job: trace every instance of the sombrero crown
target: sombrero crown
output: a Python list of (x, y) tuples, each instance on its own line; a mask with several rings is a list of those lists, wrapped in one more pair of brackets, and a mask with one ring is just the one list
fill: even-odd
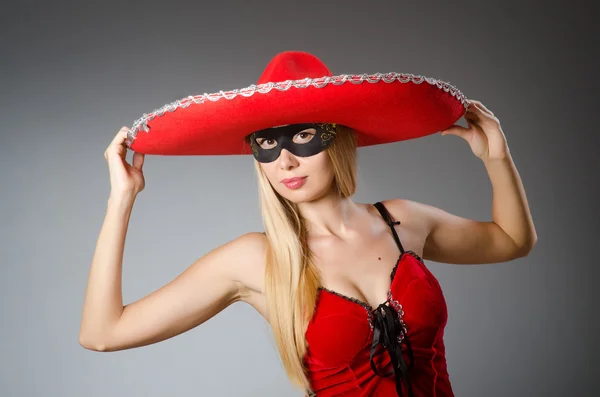
[(356, 130), (358, 147), (412, 139), (435, 133), (452, 125), (464, 114), (469, 104), (467, 98), (453, 86), (437, 79), (405, 73), (342, 75), (333, 76), (325, 64), (314, 55), (304, 52), (288, 51), (276, 55), (267, 66), (256, 84), (245, 88), (187, 97), (168, 104), (136, 120), (130, 130), (127, 141), (128, 146), (135, 151), (147, 154), (176, 155), (218, 155), (251, 154), (251, 149), (243, 138), (255, 131), (284, 124), (323, 122), (342, 124)]

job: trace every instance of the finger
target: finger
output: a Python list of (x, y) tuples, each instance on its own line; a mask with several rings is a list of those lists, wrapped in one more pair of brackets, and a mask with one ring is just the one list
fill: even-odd
[(492, 113), (481, 101), (476, 101), (475, 104), (480, 110), (485, 112)]
[(499, 122), (497, 118), (492, 114), (490, 114), (486, 111), (482, 110), (481, 106), (479, 101), (473, 100), (469, 112), (465, 114), (465, 120), (470, 121), (478, 127), (491, 127)]
[(475, 109), (482, 113), (486, 114), (490, 116), (494, 116), (493, 112), (492, 112), (484, 106), (481, 102), (478, 101), (474, 101)]
[(464, 114), (465, 119), (473, 119), (475, 120), (479, 118), (477, 111), (474, 105)]
[(133, 167), (141, 171), (142, 171), (142, 169), (144, 162), (145, 155), (143, 153), (135, 152), (134, 151), (132, 163)]
[(485, 130), (487, 128), (493, 128), (499, 124), (499, 120), (492, 114), (490, 114), (486, 111), (484, 111), (476, 104), (475, 110), (474, 114), (478, 117), (471, 118), (475, 123), (476, 126), (481, 128)]
[(471, 112), (472, 112), (475, 105), (476, 100), (472, 99), (470, 99), (469, 102), (469, 104), (467, 108), (466, 113)]
[(467, 130), (468, 132), (468, 128), (463, 127), (459, 125), (452, 125), (452, 126), (440, 132), (441, 135), (454, 135), (462, 137)]
[(476, 115), (482, 111), (478, 108), (477, 103), (479, 101), (474, 100), (470, 100), (470, 103), (466, 112), (465, 115)]
[(111, 142), (111, 144), (122, 145), (126, 147), (125, 144), (125, 140), (127, 139), (127, 135), (129, 131), (128, 127), (123, 126), (118, 132)]
[(476, 130), (480, 133), (485, 135), (485, 131), (483, 127), (482, 126), (486, 125), (485, 120), (479, 122), (468, 120), (467, 119), (468, 126), (469, 124), (469, 129)]

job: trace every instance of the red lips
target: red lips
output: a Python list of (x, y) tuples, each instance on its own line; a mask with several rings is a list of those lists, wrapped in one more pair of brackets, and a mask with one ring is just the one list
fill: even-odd
[(306, 178), (305, 176), (303, 177), (296, 177), (284, 179), (280, 182), (284, 183), (288, 183), (297, 181)]

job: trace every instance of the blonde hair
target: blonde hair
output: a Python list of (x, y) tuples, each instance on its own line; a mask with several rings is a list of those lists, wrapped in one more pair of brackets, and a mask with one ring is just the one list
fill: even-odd
[[(265, 233), (269, 243), (269, 248), (267, 253), (264, 283), (269, 320), (285, 371), (293, 384), (305, 390), (310, 390), (304, 359), (308, 347), (305, 337), (306, 329), (313, 315), (316, 303), (320, 278), (318, 270), (314, 264), (312, 255), (308, 248), (306, 227), (296, 204), (284, 198), (274, 190), (259, 164), (255, 159), (255, 168), (258, 176), (259, 196)], [(341, 198), (352, 197), (356, 190), (357, 167), (356, 154), (356, 136), (353, 130), (338, 124), (336, 137), (326, 150), (332, 163), (334, 174), (333, 183), (337, 193)]]

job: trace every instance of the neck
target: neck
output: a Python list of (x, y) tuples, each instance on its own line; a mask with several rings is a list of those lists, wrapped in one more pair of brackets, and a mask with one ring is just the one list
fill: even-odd
[(356, 216), (360, 214), (361, 209), (350, 197), (344, 198), (340, 198), (336, 192), (332, 192), (316, 200), (309, 202), (299, 203), (298, 208), (306, 223), (309, 236), (333, 236), (345, 237), (352, 229)]

